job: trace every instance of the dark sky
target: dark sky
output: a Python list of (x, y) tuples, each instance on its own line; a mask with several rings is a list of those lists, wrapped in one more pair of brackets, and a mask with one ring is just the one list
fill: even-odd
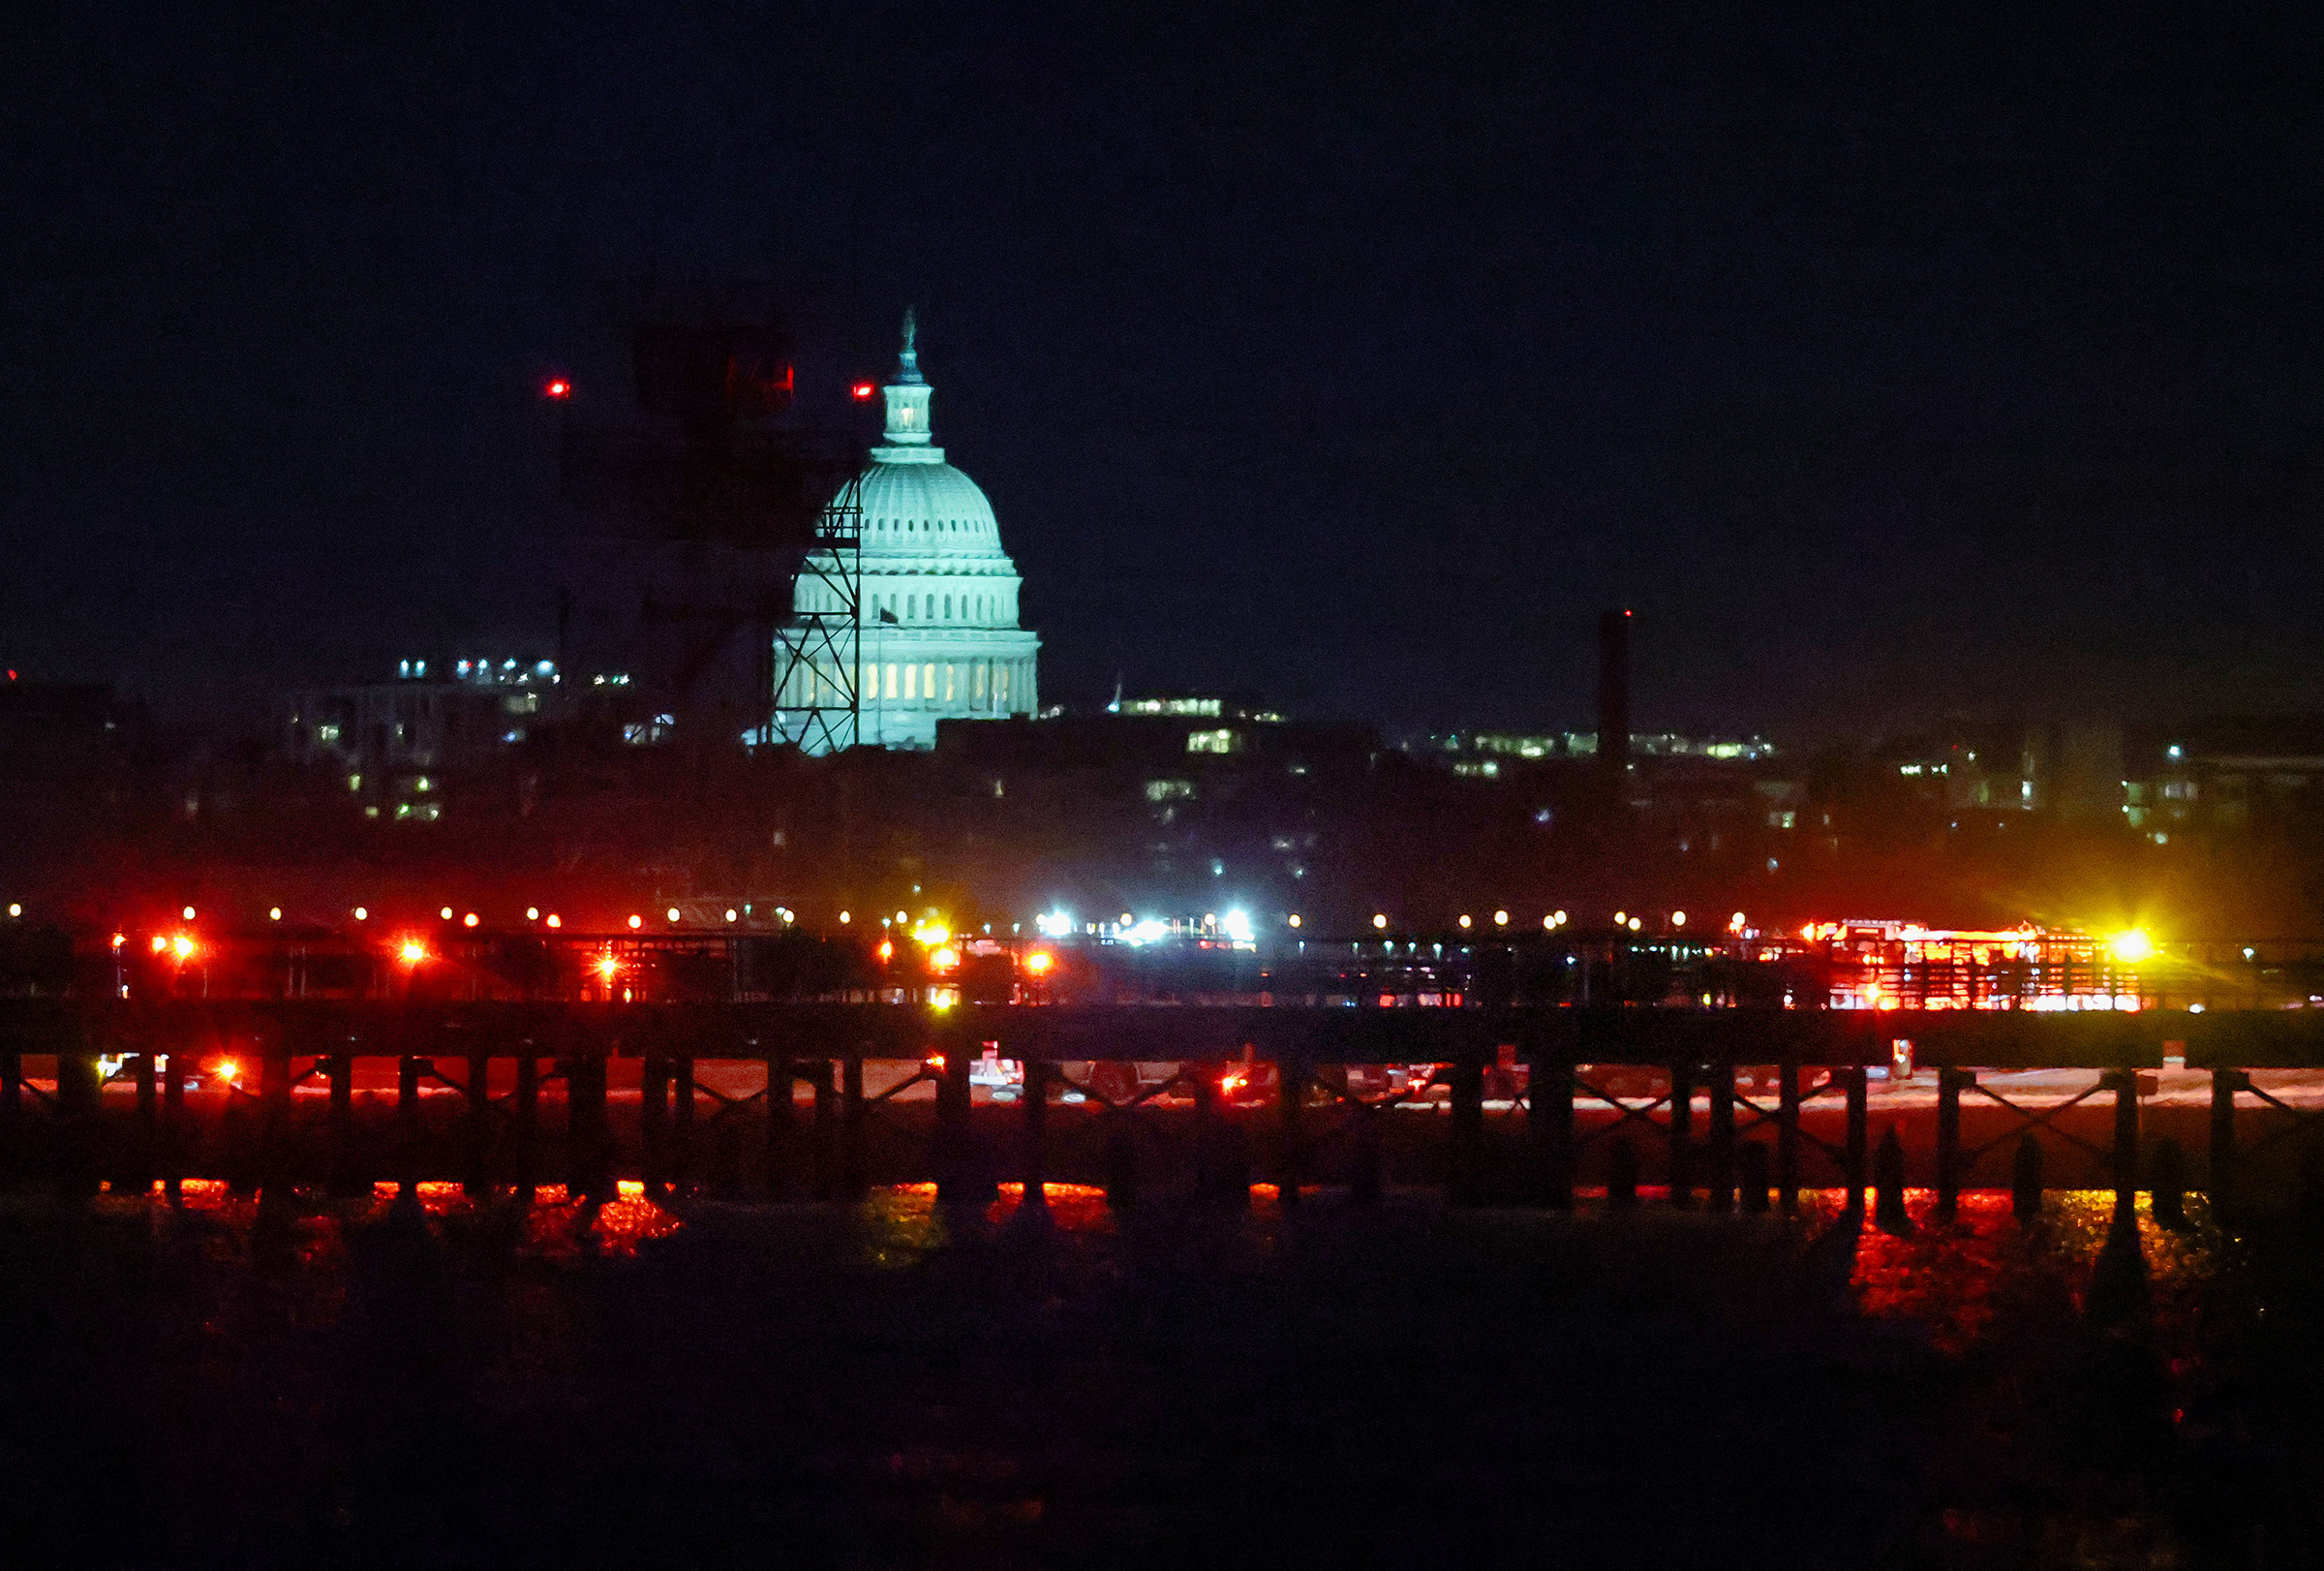
[(1595, 610), (1637, 607), (1641, 723), (1831, 733), (1913, 723), (1941, 711), (2174, 715), (2324, 706), (2318, 521), (2321, 52), (2306, 8), (2099, 7), (2083, 22), (2013, 7), (1207, 7), (483, 5), (21, 8), (0, 26), (0, 643), (28, 674), (117, 677), (165, 693), (219, 682), (371, 674), (418, 648), (549, 646), (556, 572), (539, 376), (588, 358), (601, 280), (772, 274), (812, 287), (882, 365), (902, 304), (921, 304), (939, 440), (993, 497), (1045, 643), (1046, 692), (1240, 687), (1298, 711), (1424, 724), (1587, 723)]

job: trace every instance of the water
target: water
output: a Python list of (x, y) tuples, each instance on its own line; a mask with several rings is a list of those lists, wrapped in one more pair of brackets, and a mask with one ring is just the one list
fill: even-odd
[(2266, 1239), (2139, 1223), (2145, 1275), (2108, 1300), (2109, 1195), (2057, 1192), (2042, 1228), (2018, 1229), (2002, 1195), (1967, 1194), (1958, 1222), (1938, 1227), (1919, 1194), (1909, 1237), (1837, 1227), (1838, 1195), (1817, 1195), (1798, 1223), (1644, 1208), (1627, 1217), (1453, 1211), (1417, 1191), (1359, 1210), (1323, 1191), (1289, 1209), (1267, 1187), (1233, 1215), (1161, 1202), (1119, 1216), (1085, 1187), (947, 1213), (927, 1185), (880, 1190), (861, 1206), (654, 1206), (635, 1187), (593, 1214), (549, 1191), (532, 1211), (472, 1206), (447, 1186), (260, 1217), (255, 1202), (201, 1184), (178, 1213), (144, 1195), (0, 1203), (0, 1461), (12, 1485), (1, 1527), (20, 1563), (958, 1566), (1245, 1564), (2101, 1564), (2284, 1563), (2305, 1520), (2267, 1492), (2297, 1467), (2298, 1419), (2248, 1395), (2264, 1368), (2278, 1401), (2313, 1374), (2278, 1326), (2304, 1313), (2298, 1280), (2271, 1268)]

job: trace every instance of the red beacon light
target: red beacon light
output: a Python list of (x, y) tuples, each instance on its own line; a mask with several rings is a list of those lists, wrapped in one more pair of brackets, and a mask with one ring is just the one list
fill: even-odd
[(851, 385), (850, 392), (853, 399), (860, 402), (867, 402), (873, 397), (877, 389), (871, 381), (858, 381)]
[(543, 387), (543, 396), (552, 401), (563, 401), (570, 398), (572, 385), (568, 379), (557, 377), (547, 381)]

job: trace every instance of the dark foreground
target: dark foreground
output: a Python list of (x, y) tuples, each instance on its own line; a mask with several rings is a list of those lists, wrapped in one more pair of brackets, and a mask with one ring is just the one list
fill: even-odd
[(1672, 1213), (1454, 1212), (1416, 1194), (1356, 1209), (1326, 1192), (1292, 1216), (1158, 1204), (1116, 1217), (1086, 1191), (1059, 1191), (1041, 1224), (1015, 1202), (946, 1217), (925, 1188), (883, 1191), (863, 1206), (691, 1207), (680, 1218), (629, 1200), (577, 1230), (569, 1207), (490, 1211), (433, 1196), (425, 1217), (357, 1201), (276, 1222), (204, 1186), (181, 1214), (143, 1198), (0, 1200), (0, 1538), (13, 1564), (521, 1566), (1765, 1565), (2313, 1565), (2320, 1543), (2304, 1496), (2317, 1460), (2313, 1293), (2293, 1230), (2145, 1232), (2146, 1280), (2100, 1264), (2106, 1199), (2053, 1193), (2053, 1219), (2029, 1237), (1993, 1196), (1971, 1196), (1959, 1225), (1900, 1237), (1814, 1223)]

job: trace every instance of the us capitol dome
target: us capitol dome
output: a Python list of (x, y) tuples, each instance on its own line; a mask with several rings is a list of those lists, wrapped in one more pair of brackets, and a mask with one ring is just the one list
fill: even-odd
[(933, 391), (917, 366), (915, 319), (906, 313), (899, 372), (884, 388), (886, 420), (883, 445), (872, 447), (861, 479), (861, 617), (823, 633), (810, 619), (845, 613), (838, 564), (831, 552), (814, 552), (796, 581), (792, 619), (777, 630), (776, 670), (784, 674), (776, 703), (777, 735), (813, 752), (829, 752), (829, 736), (813, 724), (810, 705), (845, 703), (839, 673), (852, 663), (860, 681), (859, 743), (893, 748), (933, 749), (941, 719), (997, 719), (1037, 713), (1037, 633), (1019, 627), (1020, 575), (1001, 544), (994, 510), (982, 490), (933, 444), (930, 406)]

